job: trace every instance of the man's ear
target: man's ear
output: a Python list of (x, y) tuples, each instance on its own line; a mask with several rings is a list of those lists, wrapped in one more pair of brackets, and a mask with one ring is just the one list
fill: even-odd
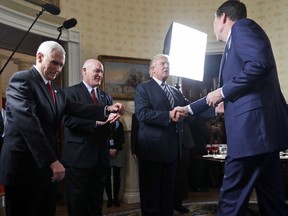
[(43, 59), (44, 55), (43, 57), (43, 54), (39, 52), (37, 55), (37, 62), (41, 63)]
[(222, 13), (221, 18), (222, 23), (225, 24), (228, 20), (229, 19), (227, 15), (225, 14), (227, 13)]
[(86, 74), (86, 68), (84, 68), (86, 67), (82, 68), (82, 73), (85, 74)]

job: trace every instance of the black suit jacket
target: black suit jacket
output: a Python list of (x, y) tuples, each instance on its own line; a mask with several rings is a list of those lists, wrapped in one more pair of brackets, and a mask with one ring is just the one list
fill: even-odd
[(51, 180), (52, 173), (50, 169), (50, 164), (58, 159), (56, 154), (58, 145), (58, 138), (57, 133), (64, 114), (76, 115), (80, 117), (98, 119), (104, 120), (104, 106), (82, 105), (72, 101), (66, 97), (64, 91), (53, 84), (56, 100), (56, 107), (54, 104), (48, 89), (39, 73), (34, 66), (30, 70), (17, 72), (12, 77), (9, 83), (6, 94), (7, 98), (6, 111), (5, 135), (0, 160), (0, 182), (5, 185), (30, 186), (37, 184), (41, 184)]
[[(153, 79), (149, 80), (149, 81), (139, 84), (136, 89), (135, 102), (135, 112), (136, 116), (139, 121), (139, 128), (137, 138), (137, 146), (136, 151), (137, 157), (145, 160), (159, 162), (174, 162), (181, 155), (182, 145), (183, 122), (175, 123), (169, 120), (169, 111), (172, 110), (168, 98), (157, 82)], [(184, 106), (187, 102), (182, 94), (174, 87), (170, 86), (175, 102), (175, 106)]]
[[(107, 142), (108, 134), (109, 136), (110, 125), (107, 125), (95, 128), (95, 120), (89, 119), (83, 119), (71, 116), (65, 116), (64, 121), (65, 128), (64, 131), (65, 137), (65, 141), (63, 151), (62, 161), (64, 165), (68, 167), (85, 168), (91, 168), (96, 166), (98, 160), (101, 160), (103, 165), (109, 167), (109, 147)], [(81, 83), (70, 87), (65, 89), (65, 93), (72, 99), (76, 101), (80, 102), (84, 104), (94, 104), (91, 96), (83, 82)], [(103, 105), (112, 105), (112, 97), (103, 91), (100, 91), (99, 103)]]

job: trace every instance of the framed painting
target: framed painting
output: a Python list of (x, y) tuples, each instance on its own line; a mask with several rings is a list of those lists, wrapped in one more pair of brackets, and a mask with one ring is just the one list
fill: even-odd
[(58, 7), (60, 6), (59, 4), (59, 0), (24, 0), (40, 6), (46, 3), (49, 3), (54, 5)]
[(115, 99), (134, 100), (135, 91), (138, 84), (149, 79), (150, 78), (149, 71), (149, 67), (150, 61), (149, 59), (131, 58), (112, 56), (100, 55), (97, 60), (101, 61), (104, 67), (104, 76), (101, 84), (101, 88), (108, 93)]

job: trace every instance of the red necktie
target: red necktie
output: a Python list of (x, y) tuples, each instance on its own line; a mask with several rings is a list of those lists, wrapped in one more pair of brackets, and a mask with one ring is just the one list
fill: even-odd
[(56, 102), (54, 90), (53, 90), (51, 85), (49, 81), (47, 84), (47, 86), (48, 88), (54, 104), (55, 106)]
[(96, 96), (94, 88), (92, 88), (91, 92), (91, 96), (94, 103), (95, 104), (97, 105), (98, 104), (98, 100)]

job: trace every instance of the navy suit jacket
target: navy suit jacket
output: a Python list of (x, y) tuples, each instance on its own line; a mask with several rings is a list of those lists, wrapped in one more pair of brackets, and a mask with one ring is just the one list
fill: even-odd
[[(228, 155), (234, 158), (238, 158), (282, 150), (288, 148), (288, 115), (286, 102), (281, 92), (276, 66), (270, 42), (267, 36), (260, 26), (250, 19), (240, 19), (232, 26), (230, 38), (223, 56), (223, 63), (220, 67), (220, 79), (223, 84), (222, 89), (225, 99), (225, 125), (227, 137)], [(208, 108), (204, 97), (194, 103), (190, 104), (191, 108), (196, 114)]]
[[(172, 110), (168, 99), (164, 92), (157, 82), (153, 79), (150, 80), (138, 85), (136, 89), (135, 100), (135, 113), (139, 122), (139, 126), (137, 138), (137, 147), (136, 153), (139, 158), (146, 160), (158, 162), (175, 162), (181, 153), (181, 148), (183, 128), (183, 122), (177, 123), (169, 122), (169, 111)], [(187, 104), (183, 95), (174, 87), (170, 86), (175, 102), (175, 106), (182, 106)]]
[(64, 113), (86, 118), (90, 118), (104, 120), (104, 106), (84, 105), (74, 102), (67, 98), (63, 90), (55, 85), (52, 85), (54, 89), (56, 100), (56, 107), (54, 104), (48, 89), (36, 68), (32, 67), (30, 70), (18, 72), (13, 75), (9, 83), (6, 93), (7, 97), (6, 110), (5, 134), (3, 147), (1, 152), (0, 163), (0, 182), (5, 185), (30, 186), (37, 184), (44, 184), (51, 181), (52, 173), (50, 169), (50, 164), (58, 159), (57, 152), (59, 145), (58, 133)]
[[(95, 128), (95, 120), (89, 119), (83, 119), (71, 116), (65, 116), (64, 121), (65, 128), (64, 132), (65, 136), (65, 141), (63, 150), (62, 161), (64, 165), (69, 167), (84, 168), (91, 168), (95, 167), (97, 163), (101, 160), (103, 165), (109, 167), (109, 147), (107, 143), (107, 139), (110, 131), (109, 125), (102, 126), (98, 128)], [(84, 104), (94, 104), (91, 96), (83, 82), (65, 89), (65, 93), (72, 99), (76, 101), (80, 102)], [(112, 105), (112, 97), (103, 91), (100, 91), (100, 97), (98, 100), (101, 105)]]

